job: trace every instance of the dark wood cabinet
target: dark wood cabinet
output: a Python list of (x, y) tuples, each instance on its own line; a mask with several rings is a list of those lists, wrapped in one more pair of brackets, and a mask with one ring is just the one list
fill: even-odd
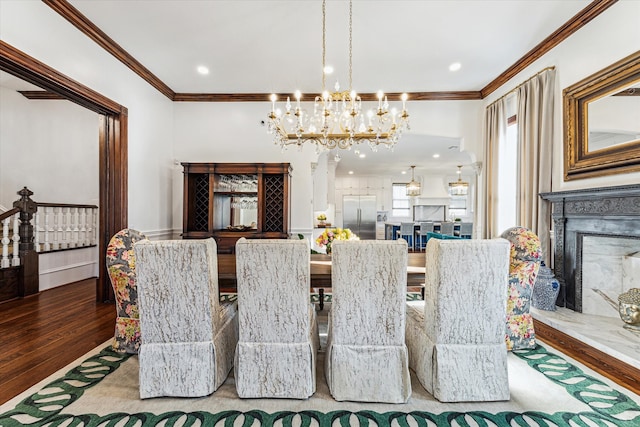
[(288, 238), (290, 217), (289, 212), (289, 188), (291, 168), (289, 163), (181, 163), (184, 169), (183, 238), (216, 238), (219, 253), (234, 253), (236, 241), (241, 237), (252, 238)]

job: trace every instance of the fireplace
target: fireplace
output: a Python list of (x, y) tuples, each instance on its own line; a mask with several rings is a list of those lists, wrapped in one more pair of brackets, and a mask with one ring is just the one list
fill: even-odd
[[(584, 296), (583, 291), (584, 274), (590, 274), (589, 269), (595, 264), (608, 262), (605, 257), (599, 258), (597, 253), (608, 254), (624, 248), (621, 257), (640, 251), (640, 185), (622, 186), (544, 193), (540, 197), (551, 202), (554, 234), (554, 272), (561, 286), (556, 304), (579, 312), (583, 311)], [(603, 298), (613, 305), (618, 302), (611, 297), (603, 294)], [(590, 285), (588, 297), (592, 297), (592, 292), (601, 292)], [(588, 269), (582, 268), (586, 255)]]

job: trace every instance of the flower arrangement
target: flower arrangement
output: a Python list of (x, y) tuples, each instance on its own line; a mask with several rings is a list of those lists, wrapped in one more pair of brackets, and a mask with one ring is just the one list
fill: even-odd
[(326, 247), (326, 253), (329, 254), (331, 253), (331, 245), (334, 240), (359, 240), (358, 236), (349, 229), (335, 228), (327, 229), (316, 239), (316, 244), (320, 247)]

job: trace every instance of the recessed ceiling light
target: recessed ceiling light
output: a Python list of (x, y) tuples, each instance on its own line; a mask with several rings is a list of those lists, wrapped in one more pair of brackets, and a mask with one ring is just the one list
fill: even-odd
[(364, 153), (360, 153), (359, 156), (359, 158), (365, 158), (366, 156), (366, 154)]
[(435, 154), (434, 153), (433, 158), (438, 158), (441, 156), (439, 154)]
[(332, 74), (334, 70), (333, 66), (329, 65), (326, 65), (323, 70), (325, 74)]
[(354, 171), (348, 171), (348, 174), (353, 175), (354, 173)]
[(453, 62), (449, 67), (449, 70), (453, 72), (457, 71), (461, 69), (461, 63), (457, 62)]
[(209, 70), (206, 66), (202, 66), (202, 65), (197, 67), (197, 72), (202, 75), (207, 75), (209, 74)]
[(408, 173), (404, 170), (400, 172), (402, 173), (400, 174), (404, 174)]

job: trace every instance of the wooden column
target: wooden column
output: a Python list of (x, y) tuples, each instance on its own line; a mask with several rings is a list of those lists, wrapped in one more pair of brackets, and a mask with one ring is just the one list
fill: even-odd
[(39, 292), (39, 271), (38, 254), (35, 250), (34, 245), (34, 233), (31, 221), (37, 210), (37, 205), (30, 197), (34, 193), (25, 187), (17, 193), (22, 197), (14, 203), (13, 207), (20, 209), (20, 217), (21, 223), (19, 227), (19, 234), (20, 238), (19, 249), (19, 253), (22, 264), (22, 268), (19, 277), (19, 297), (28, 296)]

